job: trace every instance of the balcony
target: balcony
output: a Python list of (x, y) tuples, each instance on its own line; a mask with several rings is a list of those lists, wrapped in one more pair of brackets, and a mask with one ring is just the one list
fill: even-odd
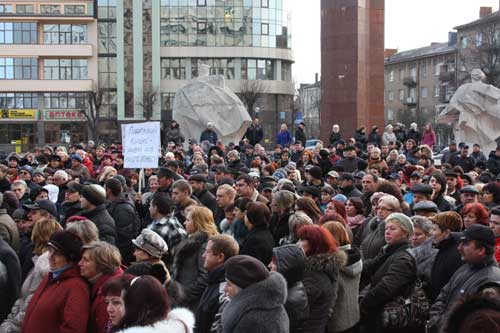
[(416, 78), (417, 77), (410, 76), (403, 78), (403, 84), (409, 87), (415, 87), (417, 85)]
[(443, 70), (440, 72), (439, 79), (440, 81), (445, 82), (453, 81), (455, 78), (455, 71), (447, 71)]
[(416, 104), (416, 99), (413, 97), (408, 97), (403, 103), (404, 105), (411, 106), (415, 106)]
[(2, 45), (0, 52), (0, 56), (5, 57), (24, 57), (22, 56), (31, 57), (35, 56), (44, 57), (93, 57), (93, 47), (89, 44), (73, 44), (63, 45), (41, 44), (10, 44), (8, 45)]

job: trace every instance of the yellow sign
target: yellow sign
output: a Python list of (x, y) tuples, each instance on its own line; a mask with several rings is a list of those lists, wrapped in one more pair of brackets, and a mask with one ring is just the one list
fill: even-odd
[(0, 118), (15, 119), (35, 119), (36, 117), (36, 111), (38, 110), (30, 109), (3, 109), (1, 110), (0, 111)]

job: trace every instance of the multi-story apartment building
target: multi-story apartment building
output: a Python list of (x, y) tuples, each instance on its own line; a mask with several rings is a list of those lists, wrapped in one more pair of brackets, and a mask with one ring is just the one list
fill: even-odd
[(0, 145), (9, 144), (14, 140), (19, 140), (25, 145), (33, 145), (37, 143), (53, 143), (60, 142), (62, 137), (70, 137), (73, 142), (87, 139), (87, 128), (85, 120), (80, 111), (87, 109), (88, 101), (87, 94), (96, 89), (98, 76), (97, 41), (97, 23), (95, 15), (95, 2), (87, 0), (61, 1), (50, 0), (40, 1), (18, 0), (20, 1), (3, 1), (0, 6)]
[(319, 80), (318, 75), (316, 73), (315, 82), (311, 84), (301, 84), (299, 90), (299, 99), (300, 111), (302, 114), (302, 119), (306, 126), (306, 133), (309, 138), (319, 138), (320, 134), (320, 115), (321, 93), (321, 83)]
[[(429, 122), (435, 125), (436, 116), (447, 106), (456, 88), (456, 34), (450, 33), (449, 43), (433, 43), (429, 46), (393, 54), (385, 59), (385, 113), (386, 123), (394, 123), (399, 122), (408, 126), (414, 121), (421, 126)], [(437, 132), (442, 134), (440, 139), (446, 141), (450, 131), (445, 128)]]

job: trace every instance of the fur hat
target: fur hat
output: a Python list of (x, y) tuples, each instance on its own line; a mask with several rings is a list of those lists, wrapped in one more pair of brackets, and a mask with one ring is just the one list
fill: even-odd
[(151, 230), (147, 229), (143, 229), (141, 233), (137, 238), (132, 240), (132, 243), (137, 247), (152, 256), (156, 258), (161, 258), (163, 254), (164, 254), (168, 251), (168, 247), (166, 243), (162, 237), (155, 232)]
[(81, 194), (84, 198), (92, 204), (96, 206), (103, 204), (106, 200), (106, 193), (103, 187), (99, 185), (95, 184), (90, 184), (92, 185), (86, 185), (82, 187)]
[(259, 260), (246, 255), (237, 255), (227, 260), (224, 265), (226, 277), (230, 282), (243, 289), (253, 284), (264, 280), (269, 277), (269, 272), (266, 266)]

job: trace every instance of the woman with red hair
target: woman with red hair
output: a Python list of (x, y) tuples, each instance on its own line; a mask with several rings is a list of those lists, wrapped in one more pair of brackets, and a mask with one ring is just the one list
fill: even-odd
[(483, 204), (479, 203), (468, 203), (463, 209), (461, 213), (464, 223), (464, 229), (468, 229), (471, 225), (476, 224), (487, 226), (489, 225), (489, 214), (487, 208)]
[(298, 232), (298, 244), (303, 250), (306, 256), (305, 267), (303, 282), (309, 302), (309, 315), (303, 326), (304, 328), (303, 332), (324, 332), (328, 321), (330, 310), (335, 306), (339, 281), (339, 271), (345, 264), (347, 259), (345, 252), (339, 250), (337, 242), (329, 231), (316, 225), (307, 225), (300, 228)]

